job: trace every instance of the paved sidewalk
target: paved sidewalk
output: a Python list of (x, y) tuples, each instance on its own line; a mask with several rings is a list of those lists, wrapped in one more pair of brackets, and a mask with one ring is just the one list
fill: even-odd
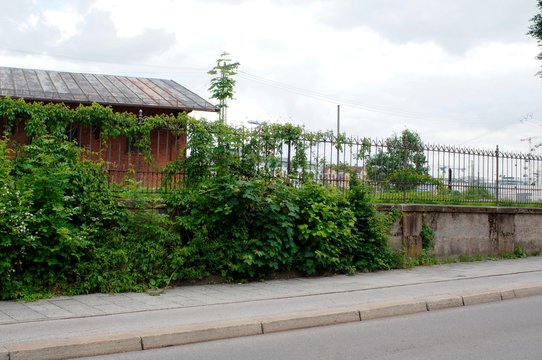
[[(472, 303), (493, 301), (526, 295), (542, 294), (542, 256), (523, 259), (451, 264), (348, 276), (278, 280), (245, 284), (188, 286), (169, 289), (159, 296), (151, 296), (145, 293), (99, 294), (55, 298), (31, 302), (0, 302), (0, 360), (21, 358), (57, 358), (134, 350), (235, 336), (240, 336), (319, 325), (437, 309), (444, 307), (468, 305)], [(374, 316), (374, 309), (386, 310)]]

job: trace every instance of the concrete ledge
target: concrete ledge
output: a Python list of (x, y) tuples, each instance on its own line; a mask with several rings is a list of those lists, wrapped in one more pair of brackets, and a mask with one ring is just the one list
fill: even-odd
[(404, 301), (402, 302), (395, 302), (379, 304), (368, 305), (359, 308), (360, 313), (360, 317), (362, 321), (373, 319), (417, 313), (427, 311), (426, 301)]
[(54, 339), (31, 342), (5, 346), (9, 353), (9, 360), (31, 360), (62, 359), (89, 356), (93, 356), (142, 350), (141, 341), (140, 337), (132, 335), (121, 334), (113, 335), (68, 339)]
[(463, 303), (465, 306), (493, 302), (501, 301), (502, 299), (501, 291), (495, 290), (497, 291), (490, 291), (486, 292), (463, 295)]
[(262, 321), (262, 329), (264, 334), (269, 333), (283, 331), (306, 328), (344, 323), (360, 321), (359, 311), (350, 308), (345, 309), (326, 309), (317, 311), (303, 312), (276, 316), (267, 318)]
[(169, 346), (181, 345), (200, 342), (246, 336), (262, 334), (262, 328), (260, 322), (256, 321), (247, 320), (245, 321), (234, 321), (189, 325), (173, 328), (160, 329), (146, 332), (141, 336), (142, 342), (142, 346), (144, 350)]
[(463, 298), (460, 296), (455, 296), (445, 295), (443, 296), (437, 296), (431, 297), (426, 300), (427, 310), (430, 311), (455, 307), (463, 306)]
[(533, 214), (542, 215), (542, 208), (510, 207), (484, 206), (456, 205), (426, 204), (377, 204), (377, 209), (381, 211), (389, 211), (392, 209), (397, 209), (403, 212), (418, 212), (441, 213), (464, 213), (487, 214)]
[(514, 291), (515, 297), (519, 297), (517, 298), (531, 296), (542, 295), (542, 285), (538, 284), (533, 284), (535, 285), (527, 285), (523, 287), (518, 287), (514, 289)]

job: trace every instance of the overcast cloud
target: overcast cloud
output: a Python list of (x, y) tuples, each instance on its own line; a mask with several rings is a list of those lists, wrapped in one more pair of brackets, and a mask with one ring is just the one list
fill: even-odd
[(210, 76), (206, 74), (222, 51), (228, 51), (234, 61), (240, 62), (236, 98), (230, 105), (228, 121), (240, 124), (253, 120), (302, 124), (313, 130), (336, 129), (336, 105), (341, 104), (341, 129), (350, 135), (383, 138), (407, 128), (418, 131), (425, 142), (493, 148), (496, 143), (511, 150), (528, 150), (521, 138), (540, 136), (536, 141), (542, 141), (542, 80), (534, 75), (542, 65), (534, 59), (539, 50), (535, 40), (526, 35), (532, 17), (537, 13), (536, 0), (324, 0), (318, 1), (254, 0), (250, 1), (176, 0), (133, 1), (113, 0), (17, 0), (0, 0), (0, 65), (47, 69), (156, 77), (173, 79), (207, 99)]

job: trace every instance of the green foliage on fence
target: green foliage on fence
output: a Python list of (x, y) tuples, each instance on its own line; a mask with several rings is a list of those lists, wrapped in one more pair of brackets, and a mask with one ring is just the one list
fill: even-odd
[(110, 107), (105, 107), (95, 103), (89, 106), (79, 106), (74, 109), (70, 108), (63, 104), (28, 103), (21, 99), (13, 99), (9, 98), (0, 98), (0, 118), (7, 122), (2, 135), (9, 136), (18, 122), (25, 124), (25, 133), (30, 141), (45, 135), (61, 140), (65, 140), (67, 130), (72, 126), (78, 124), (99, 128), (103, 139), (125, 136), (141, 151), (146, 161), (151, 165), (152, 159), (150, 151), (150, 135), (152, 130), (158, 128), (167, 128), (174, 134), (178, 135), (182, 133), (189, 118), (186, 114), (181, 113), (177, 116), (167, 115), (145, 116), (142, 123), (134, 113), (115, 113)]

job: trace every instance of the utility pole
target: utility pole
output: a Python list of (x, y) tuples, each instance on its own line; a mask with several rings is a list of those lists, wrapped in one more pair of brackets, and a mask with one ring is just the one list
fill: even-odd
[[(232, 63), (228, 64), (224, 63), (221, 69), (220, 68), (222, 81), (223, 83), (228, 80), (227, 79), (227, 75), (231, 75), (231, 70), (235, 71), (240, 64), (239, 62), (235, 62), (237, 63)], [(220, 119), (226, 122), (227, 116), (227, 106), (226, 102), (227, 98), (225, 97), (220, 99)]]
[(537, 136), (531, 136), (533, 137), (528, 137), (520, 139), (520, 141), (528, 141), (529, 148), (529, 152), (532, 151), (532, 141), (533, 139), (537, 139), (539, 137)]
[[(339, 148), (340, 150), (339, 144), (340, 126), (340, 105), (337, 105), (337, 140), (336, 138), (337, 144), (337, 167), (339, 164), (340, 159)], [(338, 170), (337, 171), (338, 173)]]
[(227, 108), (227, 99), (233, 99), (234, 91), (234, 86), (236, 82), (232, 77), (237, 74), (237, 69), (240, 65), (239, 62), (232, 63), (228, 63), (230, 60), (227, 52), (223, 52), (217, 61), (215, 67), (208, 72), (209, 75), (218, 75), (211, 79), (211, 85), (208, 90), (211, 92), (211, 98), (219, 100), (218, 109), (219, 107), (219, 120), (226, 122)]

